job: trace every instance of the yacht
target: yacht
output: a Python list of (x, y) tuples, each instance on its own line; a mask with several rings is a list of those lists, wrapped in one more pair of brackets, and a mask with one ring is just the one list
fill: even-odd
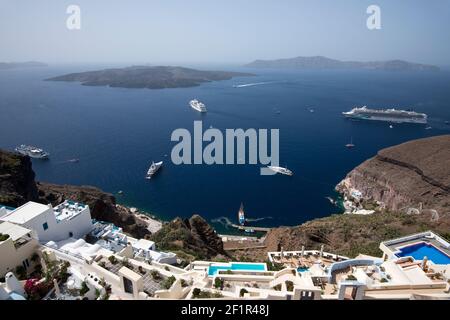
[(23, 155), (26, 155), (32, 158), (41, 159), (46, 159), (48, 158), (50, 154), (42, 149), (33, 146), (23, 145), (23, 144), (15, 148), (15, 151)]
[(242, 202), (238, 213), (238, 217), (239, 223), (240, 225), (244, 225), (245, 223), (245, 216), (243, 204)]
[(290, 170), (286, 168), (275, 166), (268, 166), (268, 168), (277, 173), (283, 174), (285, 175), (292, 176), (293, 174), (294, 173)]
[(160, 162), (154, 163), (156, 162), (152, 162), (152, 163), (148, 170), (146, 175), (146, 179), (151, 179), (151, 178), (161, 167), (163, 163), (161, 160)]
[(352, 141), (352, 137), (350, 142), (351, 143), (349, 143), (345, 145), (347, 148), (351, 148), (355, 147), (355, 146)]
[(197, 111), (203, 113), (207, 112), (206, 106), (201, 102), (196, 99), (192, 100), (189, 103), (192, 108)]

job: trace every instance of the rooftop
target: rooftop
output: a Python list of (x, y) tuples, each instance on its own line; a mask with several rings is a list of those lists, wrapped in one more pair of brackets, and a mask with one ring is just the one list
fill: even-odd
[(9, 222), (2, 222), (4, 223), (0, 223), (0, 233), (9, 235), (12, 239), (14, 241), (15, 241), (31, 233), (31, 230), (28, 229)]
[(81, 213), (87, 206), (84, 204), (67, 200), (55, 207), (54, 210), (55, 215), (58, 222), (60, 221), (67, 220), (71, 219)]
[(50, 207), (46, 205), (30, 201), (25, 204), (1, 217), (1, 220), (21, 224), (25, 223), (40, 215), (50, 209)]

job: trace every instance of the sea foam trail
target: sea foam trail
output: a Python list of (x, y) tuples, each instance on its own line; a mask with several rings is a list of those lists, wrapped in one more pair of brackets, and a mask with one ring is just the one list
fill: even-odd
[(234, 88), (239, 88), (255, 86), (268, 84), (275, 83), (273, 82), (260, 82), (256, 83), (252, 83), (236, 85), (233, 85)]
[[(223, 216), (215, 219), (210, 220), (214, 223), (219, 223), (223, 225), (227, 228), (234, 224), (232, 222), (229, 218)], [(274, 219), (271, 217), (261, 217), (259, 218), (246, 218), (246, 221), (249, 222), (256, 222), (261, 221), (267, 219)]]

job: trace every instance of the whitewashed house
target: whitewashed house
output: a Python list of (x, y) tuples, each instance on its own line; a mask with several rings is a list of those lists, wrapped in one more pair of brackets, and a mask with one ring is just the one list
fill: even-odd
[(0, 216), (0, 221), (5, 221), (13, 223), (35, 231), (41, 244), (50, 241), (60, 241), (69, 238), (82, 238), (92, 230), (92, 223), (90, 211), (88, 206), (83, 204), (70, 201), (66, 201), (53, 208), (51, 205), (45, 205), (33, 202), (29, 202), (16, 209), (11, 211), (4, 215)]

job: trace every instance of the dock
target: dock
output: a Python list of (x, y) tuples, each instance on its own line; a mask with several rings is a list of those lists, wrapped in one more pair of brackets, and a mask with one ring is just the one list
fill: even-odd
[(237, 229), (240, 230), (245, 231), (247, 229), (253, 229), (255, 231), (264, 232), (268, 232), (272, 229), (271, 228), (259, 227), (255, 227), (243, 225), (231, 224), (232, 227)]

